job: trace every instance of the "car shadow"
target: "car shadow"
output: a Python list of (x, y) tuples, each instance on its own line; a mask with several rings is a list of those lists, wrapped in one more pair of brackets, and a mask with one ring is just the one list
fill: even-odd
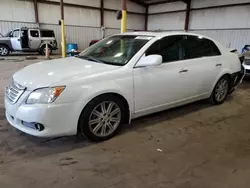
[[(203, 109), (206, 108), (212, 107), (212, 105), (207, 101), (209, 100), (201, 100), (203, 101), (199, 101), (182, 106), (163, 111), (145, 116), (138, 118), (132, 121), (131, 124), (124, 126), (123, 127), (120, 134), (123, 134), (132, 130), (142, 129), (148, 126), (151, 126), (155, 124), (163, 122), (169, 120), (175, 119), (182, 116), (190, 114)], [(227, 100), (231, 100), (230, 97), (231, 99), (230, 95)]]

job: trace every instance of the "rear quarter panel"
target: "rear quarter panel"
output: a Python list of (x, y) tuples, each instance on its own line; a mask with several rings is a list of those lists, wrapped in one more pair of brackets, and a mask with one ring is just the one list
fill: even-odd
[(215, 43), (218, 47), (221, 52), (221, 56), (220, 62), (222, 65), (222, 67), (220, 71), (214, 81), (213, 86), (211, 89), (211, 94), (216, 84), (222, 76), (227, 74), (229, 75), (233, 75), (231, 74), (236, 73), (240, 71), (241, 71), (241, 64), (239, 59), (238, 54), (230, 52), (230, 50), (221, 45), (219, 42), (215, 41), (214, 41)]

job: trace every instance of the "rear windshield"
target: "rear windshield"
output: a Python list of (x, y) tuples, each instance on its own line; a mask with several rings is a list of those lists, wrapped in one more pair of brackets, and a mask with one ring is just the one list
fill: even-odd
[(44, 30), (39, 31), (41, 32), (41, 37), (55, 37), (54, 31)]

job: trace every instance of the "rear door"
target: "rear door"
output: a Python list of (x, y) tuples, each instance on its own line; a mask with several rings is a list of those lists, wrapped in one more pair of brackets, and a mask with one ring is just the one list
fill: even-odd
[(21, 31), (20, 29), (16, 29), (14, 30), (10, 33), (10, 37), (11, 43), (13, 50), (17, 51), (21, 51), (22, 50), (21, 39)]
[(39, 48), (41, 43), (40, 32), (38, 29), (30, 29), (29, 32), (29, 45), (30, 49), (31, 49), (35, 50)]
[(210, 40), (200, 36), (194, 36), (188, 35), (184, 37), (183, 45), (184, 47), (184, 54), (185, 64), (189, 70), (190, 75), (192, 75), (192, 84), (195, 88), (190, 90), (193, 96), (208, 95), (212, 88), (215, 80), (220, 72), (223, 66), (221, 60), (221, 53), (218, 48), (214, 43), (214, 42)]

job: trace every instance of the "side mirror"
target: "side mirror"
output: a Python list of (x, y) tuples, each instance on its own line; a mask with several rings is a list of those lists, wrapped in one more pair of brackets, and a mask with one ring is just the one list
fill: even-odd
[(156, 66), (161, 65), (163, 60), (161, 55), (151, 55), (144, 57), (140, 59), (136, 65), (136, 67), (143, 67)]

